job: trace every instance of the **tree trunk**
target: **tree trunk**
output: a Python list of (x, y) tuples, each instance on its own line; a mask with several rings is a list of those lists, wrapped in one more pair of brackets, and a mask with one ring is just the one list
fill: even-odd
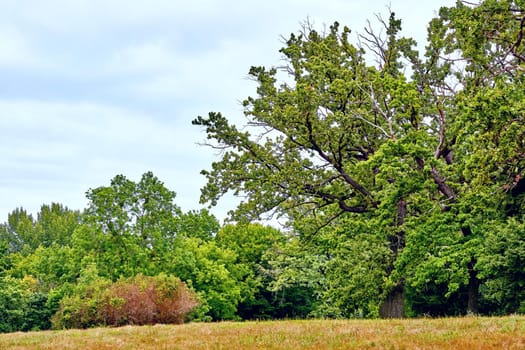
[(404, 318), (404, 283), (401, 283), (389, 293), (385, 301), (384, 300), (380, 307), (379, 312), (381, 318)]
[(478, 309), (478, 298), (480, 283), (480, 281), (477, 276), (477, 272), (473, 269), (476, 262), (475, 258), (472, 259), (468, 266), (469, 272), (469, 279), (467, 289), (468, 298), (467, 305), (467, 314), (477, 314), (479, 310)]
[[(404, 318), (404, 281), (399, 281), (396, 287), (390, 291), (385, 299), (380, 306), (379, 314), (381, 318)], [(394, 258), (388, 272), (391, 273), (394, 268), (393, 264), (399, 253), (405, 246), (405, 232), (400, 228), (396, 234), (396, 235), (390, 237), (390, 249)], [(397, 207), (397, 215), (395, 224), (398, 228), (403, 225), (405, 220), (407, 208), (407, 202), (403, 199), (399, 199)]]

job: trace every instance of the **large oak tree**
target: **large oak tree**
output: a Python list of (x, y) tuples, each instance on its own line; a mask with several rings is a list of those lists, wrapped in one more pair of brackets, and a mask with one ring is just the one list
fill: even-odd
[(465, 293), (466, 311), (478, 312), (479, 287), (490, 278), (491, 270), (479, 262), (486, 254), (485, 239), (512, 214), (522, 224), (525, 160), (525, 133), (523, 93), (525, 58), (523, 42), (525, 7), (522, 1), (485, 1), (476, 6), (460, 1), (452, 8), (442, 8), (428, 28), (428, 45), (421, 56), (413, 39), (400, 37), (401, 22), (392, 12), (387, 20), (379, 19), (379, 29), (366, 28), (358, 46), (350, 42), (350, 30), (335, 23), (325, 32), (319, 32), (306, 23), (299, 34), (292, 34), (281, 51), (286, 65), (276, 68), (252, 67), (248, 73), (257, 83), (257, 95), (243, 101), (247, 125), (242, 130), (218, 112), (196, 118), (193, 123), (206, 129), (208, 144), (222, 151), (221, 158), (202, 174), (208, 178), (200, 200), (213, 204), (229, 190), (244, 198), (231, 217), (238, 220), (253, 220), (266, 213), (285, 215), (304, 233), (317, 234), (323, 230), (336, 230), (343, 224), (350, 230), (364, 220), (373, 224), (374, 235), (381, 238), (390, 251), (383, 264), (385, 280), (379, 286), (381, 298), (379, 314), (384, 317), (403, 317), (407, 287), (416, 292), (444, 286), (446, 294)]

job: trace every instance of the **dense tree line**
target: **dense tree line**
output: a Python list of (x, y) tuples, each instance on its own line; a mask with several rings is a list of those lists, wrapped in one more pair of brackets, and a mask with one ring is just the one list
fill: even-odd
[(35, 218), (20, 208), (10, 213), (7, 222), (0, 225), (0, 246), (2, 250), (0, 267), (0, 331), (80, 327), (103, 325), (140, 324), (161, 322), (176, 323), (191, 319), (199, 321), (307, 317), (314, 300), (309, 290), (294, 286), (275, 293), (268, 287), (273, 278), (266, 273), (270, 266), (266, 255), (268, 251), (280, 249), (286, 245), (287, 238), (284, 233), (274, 228), (257, 224), (229, 224), (221, 227), (215, 217), (206, 210), (183, 212), (174, 204), (175, 194), (149, 171), (144, 174), (139, 182), (134, 182), (121, 175), (114, 177), (109, 185), (91, 189), (86, 193), (90, 203), (83, 212), (73, 211), (60, 204), (43, 205)]
[[(491, 315), (525, 312), (525, 43), (525, 4), (521, 1), (486, 0), (477, 5), (459, 1), (454, 7), (442, 8), (428, 26), (428, 44), (420, 54), (413, 39), (400, 36), (402, 22), (392, 12), (387, 19), (379, 18), (379, 29), (367, 28), (356, 46), (350, 42), (351, 30), (336, 23), (321, 33), (306, 23), (298, 34), (292, 34), (281, 51), (286, 65), (281, 68), (252, 67), (249, 74), (257, 83), (257, 97), (249, 97), (243, 102), (248, 123), (242, 130), (217, 112), (196, 119), (193, 123), (205, 128), (210, 145), (222, 150), (221, 158), (204, 172), (207, 180), (200, 199), (213, 205), (228, 191), (245, 198), (223, 226), (206, 210), (183, 212), (175, 203), (175, 194), (149, 171), (137, 183), (119, 174), (109, 184), (87, 191), (88, 205), (83, 211), (73, 211), (60, 204), (43, 205), (35, 217), (18, 207), (0, 227), (0, 331), (167, 322), (320, 317), (387, 317), (457, 315), (476, 313)], [(281, 229), (254, 223), (265, 216), (279, 216), (286, 225)]]

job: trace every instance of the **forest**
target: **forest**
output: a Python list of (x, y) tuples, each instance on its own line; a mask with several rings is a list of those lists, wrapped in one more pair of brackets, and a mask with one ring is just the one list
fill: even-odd
[[(255, 95), (242, 101), (246, 125), (239, 126), (217, 111), (195, 118), (192, 123), (206, 134), (206, 146), (221, 155), (202, 175), (207, 179), (200, 198), (202, 204), (213, 206), (226, 194), (234, 194), (241, 202), (223, 225), (206, 209), (183, 212), (176, 204), (175, 193), (149, 171), (137, 182), (118, 174), (108, 184), (87, 191), (88, 206), (80, 212), (59, 203), (44, 204), (34, 217), (22, 208), (14, 209), (0, 228), (0, 332), (195, 321), (313, 318), (390, 318), (465, 315), (502, 315), (525, 312), (525, 17), (525, 1), (486, 0), (476, 4), (459, 0), (454, 7), (442, 7), (428, 26), (427, 45), (421, 50), (412, 38), (401, 36), (402, 22), (392, 11), (386, 18), (378, 16), (353, 44), (351, 29), (336, 22), (321, 31), (306, 21), (297, 33), (289, 35), (281, 51), (283, 67), (250, 67), (249, 75), (257, 86)], [(270, 217), (286, 224), (278, 228), (264, 223)]]

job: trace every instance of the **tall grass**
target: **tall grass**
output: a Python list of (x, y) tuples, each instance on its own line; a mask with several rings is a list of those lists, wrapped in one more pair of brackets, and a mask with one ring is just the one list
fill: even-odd
[(41, 332), (0, 334), (0, 349), (135, 349), (329, 349), (525, 349), (525, 316), (511, 316), (500, 318), (485, 318), (479, 317), (399, 320), (326, 320), (250, 322), (196, 323), (180, 325), (130, 326), (118, 328), (100, 328), (84, 330), (50, 331)]

